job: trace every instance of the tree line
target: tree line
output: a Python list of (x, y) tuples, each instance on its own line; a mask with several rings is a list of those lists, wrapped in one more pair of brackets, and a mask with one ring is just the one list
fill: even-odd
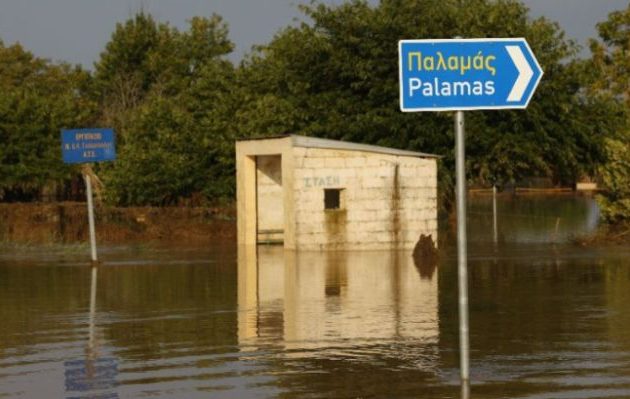
[(0, 44), (0, 201), (32, 201), (44, 198), (71, 199), (80, 187), (80, 169), (61, 163), (59, 136), (61, 128), (90, 127), (113, 127), (117, 135), (118, 161), (93, 165), (103, 184), (102, 196), (108, 203), (122, 206), (143, 205), (206, 204), (232, 200), (235, 194), (234, 141), (239, 138), (291, 133), (381, 145), (442, 155), (440, 166), (441, 203), (447, 204), (452, 197), (454, 158), (452, 113), (405, 113), (399, 112), (397, 42), (402, 39), (469, 37), (526, 37), (546, 74), (527, 110), (467, 112), (467, 170), (472, 183), (504, 186), (528, 177), (544, 177), (564, 186), (586, 177), (597, 177), (610, 189), (603, 199), (605, 216), (613, 220), (630, 216), (629, 130), (630, 8), (614, 13), (597, 26), (600, 38), (591, 40), (591, 58), (577, 59), (578, 45), (567, 39), (557, 23), (544, 18), (531, 19), (525, 6), (517, 0), (383, 0), (377, 5), (355, 0), (336, 5), (317, 3), (299, 6), (307, 21), (281, 29), (269, 43), (255, 47), (238, 65), (226, 58), (234, 50), (226, 23), (220, 16), (194, 17), (183, 31), (142, 12), (118, 24), (92, 70), (38, 58), (18, 44)]

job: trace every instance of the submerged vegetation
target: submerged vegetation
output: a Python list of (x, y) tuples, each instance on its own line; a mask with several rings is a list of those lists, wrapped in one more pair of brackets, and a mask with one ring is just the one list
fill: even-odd
[(576, 59), (578, 47), (566, 38), (557, 24), (544, 18), (531, 19), (525, 6), (517, 0), (419, 1), (383, 0), (377, 5), (355, 0), (336, 5), (317, 3), (300, 6), (308, 22), (281, 29), (270, 42), (254, 49), (238, 66), (226, 59), (233, 49), (226, 22), (218, 15), (192, 18), (186, 30), (179, 30), (142, 12), (117, 26), (92, 71), (38, 58), (19, 45), (0, 44), (0, 201), (69, 200), (82, 198), (80, 169), (62, 164), (59, 147), (59, 129), (92, 126), (114, 127), (117, 135), (118, 161), (93, 167), (103, 183), (103, 197), (110, 205), (200, 205), (232, 200), (235, 193), (233, 143), (237, 138), (291, 133), (369, 143), (442, 155), (440, 179), (441, 203), (446, 206), (452, 196), (454, 157), (451, 113), (400, 113), (398, 102), (397, 43), (399, 39), (466, 37), (526, 37), (546, 74), (526, 111), (467, 112), (467, 154), (469, 179), (479, 184), (507, 185), (526, 177), (544, 177), (566, 186), (585, 177), (600, 179), (605, 189), (601, 201), (606, 221), (621, 222), (630, 218), (629, 130), (628, 123), (630, 67), (628, 61), (630, 9), (616, 13), (598, 26), (600, 41), (593, 40), (591, 60)]

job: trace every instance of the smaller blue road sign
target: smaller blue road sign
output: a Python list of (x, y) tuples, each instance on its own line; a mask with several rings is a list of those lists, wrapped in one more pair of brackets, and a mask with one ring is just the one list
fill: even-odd
[(543, 72), (529, 46), (524, 38), (489, 38), (487, 39), (453, 39), (403, 40), (399, 42), (399, 56), (400, 102), (401, 110), (408, 112), (526, 108), (542, 76)]
[(74, 129), (62, 130), (61, 134), (62, 142), (62, 151), (64, 163), (82, 163), (111, 161), (116, 159), (115, 142), (115, 137), (113, 129), (109, 128), (96, 128), (92, 129)]

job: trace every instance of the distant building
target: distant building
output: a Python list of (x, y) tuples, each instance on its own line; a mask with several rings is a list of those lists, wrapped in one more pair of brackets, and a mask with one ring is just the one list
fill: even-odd
[(578, 191), (585, 191), (589, 192), (596, 191), (598, 190), (598, 186), (596, 182), (588, 181), (582, 181), (580, 182), (576, 182), (575, 186), (575, 190)]
[(242, 140), (236, 143), (238, 243), (248, 245), (262, 243), (283, 243), (285, 248), (305, 250), (412, 249), (421, 234), (431, 235), (437, 243), (437, 156), (376, 146), (292, 135), (282, 137)]

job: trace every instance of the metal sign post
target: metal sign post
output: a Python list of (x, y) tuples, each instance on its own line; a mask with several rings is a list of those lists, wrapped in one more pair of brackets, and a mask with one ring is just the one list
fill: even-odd
[[(71, 164), (110, 161), (116, 160), (115, 142), (115, 138), (113, 129), (72, 129), (68, 130), (62, 130), (61, 134), (63, 162)], [(86, 187), (90, 243), (91, 249), (91, 259), (94, 266), (98, 262), (96, 246), (96, 239), (94, 215), (92, 182), (89, 171), (84, 171), (83, 175)]]
[(497, 184), (493, 185), (493, 241), (495, 245), (495, 247), (498, 243), (498, 236), (497, 217), (498, 219), (497, 212), (497, 192), (496, 185)]
[(468, 299), (467, 256), (467, 235), (466, 212), (466, 183), (465, 160), (465, 132), (464, 115), (463, 111), (457, 111), (455, 115), (456, 149), (456, 195), (457, 229), (458, 276), (459, 308), (459, 321), (460, 355), (461, 379), (465, 382), (469, 380), (469, 332)]
[[(455, 111), (457, 240), (459, 303), (459, 324), (461, 379), (466, 385), (469, 380), (469, 338), (466, 207), (465, 139), (464, 110), (513, 109), (522, 109), (526, 108), (543, 74), (542, 70), (524, 38), (506, 38), (464, 39), (399, 40), (399, 73), (400, 107), (402, 112), (435, 111)], [(495, 204), (495, 238), (496, 242), (496, 208)]]
[(88, 211), (89, 231), (91, 250), (91, 256), (92, 262), (96, 263), (98, 260), (97, 258), (96, 243), (95, 225), (94, 216), (92, 188), (91, 179), (88, 173), (84, 174), (84, 178), (86, 186), (87, 201)]

